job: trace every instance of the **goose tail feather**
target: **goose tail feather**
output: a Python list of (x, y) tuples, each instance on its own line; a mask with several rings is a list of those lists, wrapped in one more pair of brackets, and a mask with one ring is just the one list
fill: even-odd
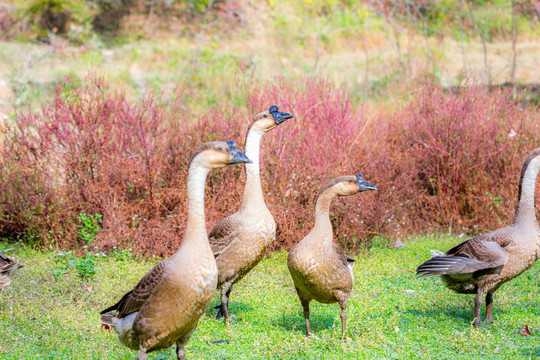
[(450, 274), (463, 274), (470, 273), (488, 267), (485, 263), (472, 259), (466, 256), (436, 256), (417, 267), (416, 274), (422, 277), (425, 276), (443, 275)]

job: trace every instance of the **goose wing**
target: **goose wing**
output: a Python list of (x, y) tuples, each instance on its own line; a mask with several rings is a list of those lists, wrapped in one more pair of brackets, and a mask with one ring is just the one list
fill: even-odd
[(434, 257), (422, 264), (417, 269), (417, 275), (423, 276), (453, 274), (466, 274), (473, 273), (480, 270), (495, 268), (506, 264), (508, 257), (508, 253), (496, 242), (489, 237), (479, 237), (464, 242), (447, 251), (444, 255)]
[(0, 252), (0, 275), (5, 275), (10, 276), (16, 270), (20, 267), (24, 267), (16, 261), (10, 257)]
[(239, 232), (240, 228), (240, 224), (235, 213), (219, 222), (212, 230), (209, 235), (209, 243), (212, 250), (216, 259), (231, 243), (234, 239), (238, 237)]
[(335, 252), (338, 256), (343, 264), (347, 267), (354, 263), (356, 260), (349, 256), (344, 253), (343, 251), (337, 244), (333, 243), (333, 248)]
[(9, 269), (13, 266), (13, 260), (9, 257), (1, 252), (0, 253), (0, 273), (5, 274), (3, 273), (7, 273)]
[(100, 312), (100, 314), (105, 314), (112, 311), (118, 311), (118, 318), (122, 318), (134, 312), (138, 311), (144, 304), (162, 278), (170, 259), (167, 259), (158, 264), (145, 275), (143, 277), (135, 287), (124, 295), (118, 303)]

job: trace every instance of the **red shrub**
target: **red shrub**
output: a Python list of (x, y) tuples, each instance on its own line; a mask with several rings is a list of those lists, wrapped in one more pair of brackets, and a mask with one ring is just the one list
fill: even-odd
[[(178, 247), (185, 225), (187, 163), (192, 153), (202, 142), (214, 140), (235, 140), (242, 149), (246, 130), (252, 115), (277, 104), (281, 110), (294, 113), (295, 117), (264, 136), (261, 154), (261, 174), (266, 201), (279, 226), (274, 249), (287, 248), (305, 236), (313, 224), (314, 201), (320, 188), (336, 176), (361, 173), (380, 190), (335, 200), (331, 214), (337, 240), (354, 251), (378, 234), (392, 238), (433, 229), (448, 228), (458, 231), (494, 228), (510, 221), (515, 203), (520, 166), (526, 154), (539, 145), (538, 114), (537, 109), (524, 109), (505, 92), (485, 94), (482, 88), (471, 86), (449, 94), (429, 83), (404, 107), (387, 115), (365, 115), (363, 110), (354, 111), (346, 94), (323, 80), (278, 78), (263, 84), (247, 82), (237, 97), (247, 99), (247, 110), (224, 105), (211, 110), (201, 119), (193, 119), (177, 97), (165, 106), (148, 97), (136, 103), (128, 101), (122, 93), (111, 93), (101, 79), (91, 79), (78, 89), (68, 82), (58, 92), (54, 103), (37, 113), (20, 114), (10, 126), (0, 157), (2, 176), (0, 184), (0, 232), (9, 237), (20, 235), (41, 246), (79, 247), (80, 241), (76, 236), (79, 214), (103, 214), (102, 229), (93, 243), (104, 249), (131, 246), (136, 252), (168, 256)], [(233, 166), (210, 174), (206, 204), (208, 229), (238, 209), (244, 184), (243, 167)]]
[[(496, 228), (512, 220), (521, 165), (527, 154), (539, 145), (538, 111), (522, 108), (519, 103), (511, 99), (511, 93), (507, 91), (497, 91), (487, 94), (482, 87), (474, 86), (463, 87), (456, 92), (448, 92), (428, 82), (418, 94), (401, 110), (391, 117), (386, 143), (393, 148), (390, 157), (382, 157), (394, 167), (379, 174), (385, 183), (396, 187), (389, 192), (395, 199), (388, 199), (386, 207), (392, 209), (391, 213), (412, 231), (424, 231), (429, 229), (448, 228), (452, 231), (466, 231), (477, 233)], [(377, 169), (385, 169), (384, 165), (376, 162)]]

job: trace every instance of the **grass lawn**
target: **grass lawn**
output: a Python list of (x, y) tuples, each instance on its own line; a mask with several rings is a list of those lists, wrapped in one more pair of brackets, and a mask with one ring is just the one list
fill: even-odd
[[(495, 295), (494, 306), (495, 323), (479, 329), (471, 327), (473, 296), (456, 294), (446, 289), (438, 278), (417, 279), (413, 270), (430, 256), (429, 248), (445, 250), (462, 240), (454, 237), (420, 237), (405, 243), (406, 247), (399, 250), (376, 246), (368, 253), (357, 256), (355, 268), (355, 285), (348, 306), (347, 336), (353, 341), (344, 344), (340, 339), (341, 329), (338, 304), (328, 305), (311, 302), (311, 324), (316, 336), (305, 338), (305, 325), (300, 305), (286, 266), (286, 252), (275, 254), (265, 260), (234, 288), (229, 310), (239, 320), (228, 327), (214, 319), (216, 311), (211, 307), (202, 318), (193, 337), (185, 349), (190, 359), (355, 359), (363, 358), (410, 359), (422, 358), (451, 359), (487, 358), (496, 359), (540, 358), (540, 303), (539, 264), (502, 287)], [(12, 284), (0, 294), (0, 359), (133, 359), (137, 353), (119, 345), (115, 333), (100, 329), (99, 311), (117, 300), (138, 281), (156, 262), (127, 260), (109, 257), (99, 262), (97, 275), (90, 282), (82, 282), (74, 272), (58, 278), (52, 274), (57, 267), (52, 252), (43, 253), (27, 248), (0, 243), (0, 248), (16, 247), (9, 254), (16, 256), (26, 265), (15, 277)], [(174, 350), (170, 348), (150, 355), (150, 359), (175, 359)], [(529, 326), (532, 336), (518, 334), (525, 324)], [(217, 295), (211, 305), (217, 303)], [(229, 341), (214, 344), (218, 340)]]

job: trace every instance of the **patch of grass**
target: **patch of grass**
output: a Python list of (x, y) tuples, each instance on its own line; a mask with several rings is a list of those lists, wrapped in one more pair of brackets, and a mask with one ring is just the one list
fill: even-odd
[[(353, 341), (345, 344), (340, 339), (341, 327), (338, 306), (312, 302), (311, 324), (316, 336), (309, 338), (304, 337), (305, 325), (299, 302), (286, 266), (286, 252), (280, 252), (265, 260), (234, 288), (230, 306), (231, 313), (239, 320), (228, 327), (215, 319), (217, 296), (203, 316), (193, 337), (186, 349), (189, 359), (303, 359), (416, 358), (459, 359), (479, 358), (502, 359), (533, 358), (540, 355), (540, 319), (538, 265), (502, 287), (495, 295), (494, 309), (495, 323), (480, 329), (471, 327), (473, 296), (456, 294), (446, 289), (438, 278), (417, 279), (413, 272), (416, 266), (427, 259), (431, 248), (445, 250), (462, 239), (452, 237), (419, 237), (405, 243), (407, 247), (397, 250), (388, 248), (384, 243), (359, 256), (355, 268), (355, 285), (348, 307), (347, 334)], [(157, 261), (124, 259), (118, 262), (114, 255), (100, 261), (96, 277), (83, 283), (74, 273), (58, 279), (52, 273), (55, 267), (53, 253), (40, 253), (24, 246), (10, 252), (26, 265), (15, 277), (13, 283), (0, 294), (0, 359), (54, 358), (59, 359), (132, 359), (136, 353), (118, 344), (115, 333), (99, 329), (99, 311), (116, 301), (140, 279)], [(150, 359), (175, 359), (174, 349), (167, 349), (150, 355)], [(517, 333), (527, 323), (534, 336), (524, 336)], [(225, 339), (228, 343), (212, 344)], [(0, 248), (10, 248), (5, 243)]]

